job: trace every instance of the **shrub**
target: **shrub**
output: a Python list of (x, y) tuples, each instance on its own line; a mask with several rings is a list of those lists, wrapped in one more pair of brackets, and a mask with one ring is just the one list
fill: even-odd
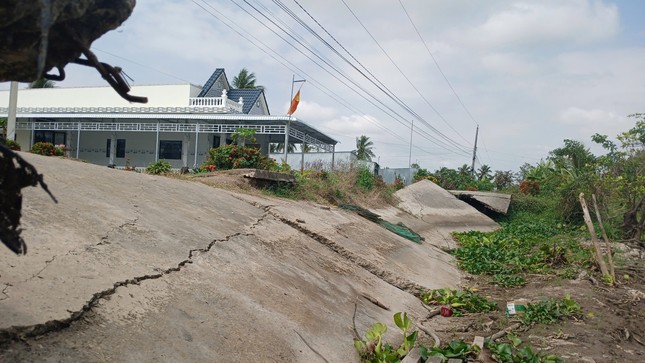
[(252, 168), (272, 170), (277, 170), (278, 167), (276, 161), (260, 153), (259, 149), (234, 145), (225, 145), (215, 148), (211, 148), (208, 154), (208, 158), (202, 166), (205, 169), (208, 165), (212, 165), (221, 170), (244, 168)]
[(60, 147), (54, 145), (50, 143), (42, 142), (36, 142), (32, 147), (30, 151), (33, 153), (46, 156), (64, 156), (64, 149)]
[(369, 191), (373, 189), (375, 184), (374, 176), (372, 172), (366, 168), (360, 168), (357, 175), (356, 184), (366, 191)]
[(171, 164), (168, 162), (164, 160), (159, 160), (159, 161), (152, 163), (146, 168), (146, 172), (149, 174), (157, 175), (159, 174), (163, 174), (167, 173), (171, 171)]
[(9, 139), (8, 140), (4, 140), (4, 143), (10, 150), (19, 151), (21, 150), (21, 147), (19, 143), (13, 140)]
[(394, 181), (393, 186), (393, 187), (397, 190), (403, 189), (405, 186), (405, 184), (402, 178), (398, 175), (397, 175)]

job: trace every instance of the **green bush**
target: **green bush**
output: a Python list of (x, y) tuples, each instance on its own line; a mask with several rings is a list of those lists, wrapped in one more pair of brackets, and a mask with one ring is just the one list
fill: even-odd
[(30, 151), (33, 153), (46, 156), (63, 156), (65, 151), (61, 148), (54, 145), (50, 143), (42, 142), (36, 142), (32, 147)]
[(222, 170), (244, 168), (250, 168), (272, 170), (278, 170), (277, 162), (267, 156), (260, 153), (259, 149), (234, 145), (225, 145), (215, 148), (211, 148), (208, 153), (208, 158), (201, 166), (205, 171), (210, 165), (214, 165), (216, 169)]
[(357, 175), (356, 184), (366, 191), (369, 191), (373, 189), (375, 185), (374, 175), (373, 174), (369, 169), (365, 168), (360, 168)]
[(3, 140), (3, 142), (10, 150), (19, 151), (21, 150), (21, 148), (20, 144), (16, 141), (9, 139), (7, 140)]
[(146, 168), (146, 173), (155, 175), (164, 174), (170, 172), (172, 167), (170, 163), (165, 160), (159, 160), (159, 161), (152, 163)]

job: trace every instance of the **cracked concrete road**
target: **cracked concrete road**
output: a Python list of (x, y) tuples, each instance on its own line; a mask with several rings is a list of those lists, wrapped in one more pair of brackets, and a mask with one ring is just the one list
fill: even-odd
[(20, 258), (7, 251), (0, 252), (0, 361), (140, 362), (177, 361), (347, 362), (359, 361), (353, 347), (352, 317), (356, 308), (356, 328), (361, 334), (376, 321), (388, 322), (390, 339), (397, 339), (391, 316), (398, 311), (407, 311), (415, 322), (422, 324), (426, 311), (415, 296), (420, 288), (457, 287), (461, 277), (451, 258), (430, 242), (417, 245), (351, 213), (312, 204), (235, 194), (194, 182), (120, 171), (74, 161), (22, 153), (39, 170), (60, 202), (56, 206), (40, 188), (24, 189), (23, 234), (30, 252)]

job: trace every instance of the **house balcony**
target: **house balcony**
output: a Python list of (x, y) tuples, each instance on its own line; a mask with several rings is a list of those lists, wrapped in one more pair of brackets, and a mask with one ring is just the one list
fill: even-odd
[(238, 102), (228, 99), (226, 90), (222, 90), (222, 97), (189, 97), (189, 107), (203, 107), (216, 108), (220, 109), (222, 113), (243, 113), (243, 100), (241, 96)]

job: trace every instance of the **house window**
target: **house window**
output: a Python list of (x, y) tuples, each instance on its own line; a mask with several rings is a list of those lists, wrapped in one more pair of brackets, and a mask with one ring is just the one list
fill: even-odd
[(43, 130), (39, 130), (34, 132), (34, 143), (41, 142), (52, 143), (50, 144), (58, 145), (62, 144), (66, 145), (66, 136), (67, 136), (66, 132), (48, 131)]
[[(116, 148), (116, 158), (124, 158), (125, 156), (125, 150), (126, 140), (124, 139), (117, 139)], [(111, 139), (107, 139), (106, 153), (106, 157), (110, 157), (111, 147)]]
[(182, 151), (182, 141), (172, 140), (160, 140), (159, 149), (159, 159), (181, 160)]

